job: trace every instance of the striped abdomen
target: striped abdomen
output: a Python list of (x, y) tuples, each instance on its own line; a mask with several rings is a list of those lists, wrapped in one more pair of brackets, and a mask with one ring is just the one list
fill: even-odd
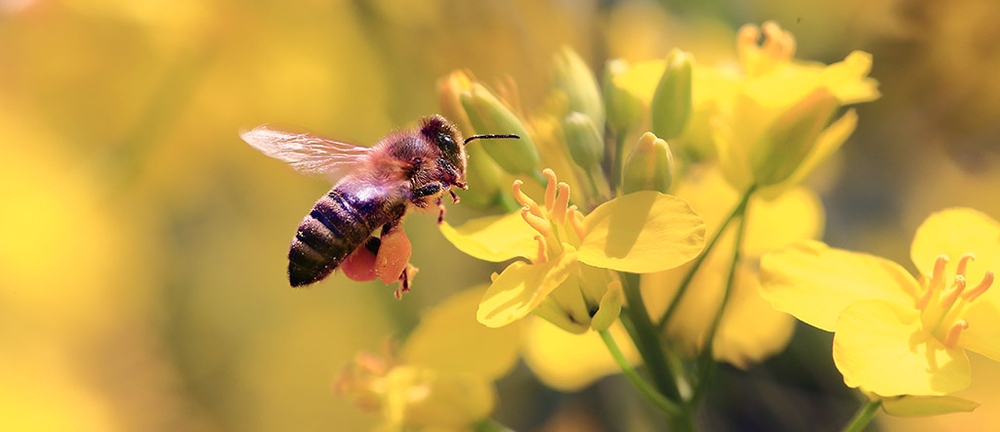
[(373, 187), (365, 187), (362, 194), (349, 184), (340, 184), (317, 201), (312, 210), (303, 220), (299, 226), (290, 248), (288, 273), (290, 284), (294, 287), (311, 284), (328, 276), (352, 252), (363, 244), (375, 229), (389, 222), (402, 217), (406, 210), (405, 201), (399, 203), (387, 194)]

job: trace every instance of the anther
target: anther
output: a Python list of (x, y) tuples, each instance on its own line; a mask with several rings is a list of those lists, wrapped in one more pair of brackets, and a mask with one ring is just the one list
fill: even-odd
[(514, 198), (535, 216), (542, 217), (542, 213), (537, 203), (532, 199), (522, 192), (521, 187), (524, 183), (520, 180), (515, 180), (512, 186)]
[(547, 182), (544, 200), (544, 203), (547, 210), (551, 211), (556, 197), (556, 193), (557, 177), (553, 170), (547, 168), (541, 173), (547, 178)]
[(962, 296), (962, 298), (968, 301), (972, 301), (973, 300), (987, 291), (990, 287), (994, 281), (994, 273), (989, 271), (984, 274), (983, 280), (974, 288), (966, 292)]
[(969, 325), (967, 321), (963, 320), (959, 320), (950, 328), (946, 337), (943, 343), (945, 347), (949, 348), (953, 348), (957, 345), (960, 335), (963, 330), (968, 329)]
[(558, 189), (558, 193), (553, 208), (550, 208), (550, 211), (553, 216), (553, 218), (557, 224), (561, 225), (565, 223), (568, 203), (570, 195), (570, 188), (568, 184), (564, 183), (559, 183), (557, 187)]
[(947, 255), (942, 254), (936, 258), (931, 280), (929, 286), (933, 289), (943, 289), (945, 276), (945, 268), (949, 260)]
[(522, 208), (521, 214), (526, 223), (541, 234), (543, 236), (547, 236), (551, 235), (551, 227), (545, 218), (535, 215), (528, 210)]
[(948, 293), (946, 297), (942, 299), (941, 304), (943, 308), (950, 309), (958, 299), (965, 289), (967, 284), (964, 276), (960, 275), (956, 275), (951, 289)]
[(967, 265), (970, 260), (973, 261), (976, 259), (975, 255), (971, 253), (966, 253), (961, 257), (956, 270), (956, 274), (964, 276), (966, 272)]

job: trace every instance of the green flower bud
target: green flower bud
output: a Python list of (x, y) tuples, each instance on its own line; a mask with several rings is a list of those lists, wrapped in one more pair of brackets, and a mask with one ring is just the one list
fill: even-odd
[(572, 112), (563, 119), (563, 129), (568, 149), (573, 160), (578, 166), (587, 169), (600, 163), (603, 159), (605, 148), (602, 134), (597, 125), (587, 114), (579, 112)]
[(472, 126), (478, 134), (515, 134), (520, 136), (520, 140), (504, 139), (481, 140), (476, 143), (482, 146), (498, 165), (509, 173), (530, 175), (537, 171), (539, 163), (539, 155), (530, 135), (516, 114), (505, 104), (498, 99), (490, 90), (478, 83), (472, 83), (470, 91), (462, 93), (460, 99)]
[(509, 182), (503, 171), (493, 159), (488, 155), (484, 149), (477, 145), (470, 145), (467, 149), (467, 170), (466, 181), (469, 186), (467, 190), (455, 190), (461, 199), (463, 205), (469, 205), (481, 209), (486, 209), (496, 205), (500, 195), (506, 192), (509, 188)]
[(457, 70), (450, 73), (438, 81), (438, 93), (441, 112), (444, 116), (458, 126), (461, 132), (465, 135), (470, 135), (474, 132), (465, 109), (461, 102), (461, 95), (470, 91), (474, 79), (468, 71)]
[(605, 120), (605, 110), (600, 89), (597, 84), (595, 77), (587, 65), (573, 49), (564, 46), (556, 55), (554, 61), (554, 79), (553, 86), (566, 95), (569, 103), (569, 111), (581, 112), (587, 115), (598, 125), (603, 125)]
[(622, 193), (627, 194), (638, 191), (647, 190), (654, 190), (663, 193), (669, 193), (674, 175), (674, 166), (673, 157), (667, 142), (656, 137), (653, 133), (647, 132), (640, 139), (626, 160), (623, 168), (622, 179)]
[(603, 80), (603, 95), (606, 108), (607, 124), (612, 131), (619, 135), (625, 135), (632, 129), (638, 126), (642, 119), (643, 113), (643, 105), (641, 100), (632, 93), (616, 85), (615, 78), (627, 71), (629, 67), (627, 62), (623, 60), (612, 60), (607, 63)]
[(758, 142), (752, 148), (749, 155), (755, 183), (759, 186), (767, 186), (783, 182), (796, 171), (812, 150), (819, 136), (828, 125), (839, 104), (835, 96), (826, 87), (820, 87), (808, 95), (775, 120), (761, 136)]
[(666, 61), (666, 67), (652, 98), (651, 109), (652, 132), (663, 139), (670, 139), (680, 136), (688, 122), (692, 111), (692, 79), (693, 57), (689, 54), (674, 48), (668, 55)]

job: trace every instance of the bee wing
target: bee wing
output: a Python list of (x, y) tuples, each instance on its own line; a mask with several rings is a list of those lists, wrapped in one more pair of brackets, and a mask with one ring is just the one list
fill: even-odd
[(251, 146), (268, 156), (285, 162), (298, 172), (310, 175), (324, 176), (335, 181), (358, 167), (370, 152), (371, 148), (356, 146), (351, 144), (330, 140), (313, 134), (288, 132), (273, 129), (266, 125), (261, 125), (251, 130), (240, 132), (240, 137)]

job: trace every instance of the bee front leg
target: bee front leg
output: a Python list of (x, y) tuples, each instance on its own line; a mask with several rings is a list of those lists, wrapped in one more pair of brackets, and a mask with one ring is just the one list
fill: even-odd
[(416, 188), (412, 190), (411, 199), (414, 203), (414, 204), (420, 206), (416, 203), (423, 198), (437, 194), (441, 192), (446, 188), (443, 184), (439, 182), (435, 182)]
[(444, 217), (446, 213), (446, 208), (443, 203), (442, 198), (439, 196), (436, 200), (436, 205), (438, 206), (439, 210), (438, 222), (436, 222), (440, 225), (443, 223)]

